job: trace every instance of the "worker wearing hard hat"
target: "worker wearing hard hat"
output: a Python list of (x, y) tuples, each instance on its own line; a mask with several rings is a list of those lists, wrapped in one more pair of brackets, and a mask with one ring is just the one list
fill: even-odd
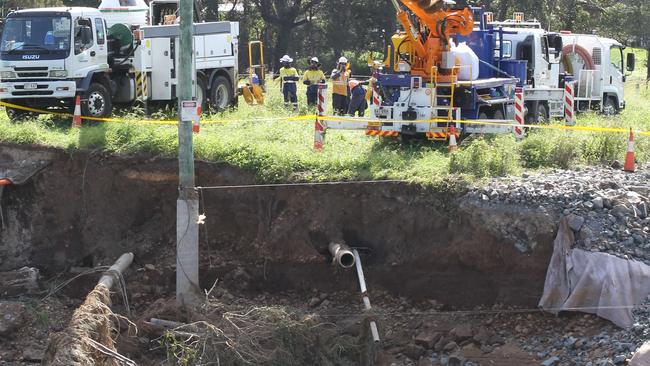
[(287, 55), (285, 55), (279, 60), (282, 66), (279, 71), (279, 77), (284, 100), (285, 107), (288, 107), (290, 102), (295, 110), (298, 110), (297, 95), (297, 90), (296, 83), (299, 79), (298, 71), (292, 65), (293, 59)]
[(349, 102), (348, 93), (348, 83), (350, 76), (348, 61), (346, 57), (340, 57), (338, 61), (337, 66), (332, 72), (331, 75), (333, 90), (332, 102), (335, 114), (343, 115), (346, 114)]
[(368, 105), (366, 101), (366, 91), (362, 84), (364, 84), (355, 79), (350, 79), (348, 84), (350, 91), (350, 100), (349, 107), (347, 112), (350, 116), (354, 116), (357, 112), (359, 117), (363, 117)]
[(312, 57), (309, 64), (309, 68), (303, 75), (303, 83), (308, 86), (307, 89), (307, 95), (308, 105), (312, 106), (317, 104), (318, 83), (325, 83), (325, 76), (322, 70), (320, 70), (321, 63), (317, 57)]

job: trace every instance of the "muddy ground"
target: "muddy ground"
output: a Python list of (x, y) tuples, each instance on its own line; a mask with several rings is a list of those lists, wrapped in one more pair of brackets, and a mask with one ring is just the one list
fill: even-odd
[[(444, 361), (443, 355), (459, 351), (477, 364), (504, 365), (535, 365), (548, 355), (537, 355), (525, 350), (526, 339), (547, 328), (564, 335), (575, 322), (587, 322), (582, 333), (608, 328), (608, 322), (575, 314), (563, 319), (535, 312), (513, 313), (502, 309), (534, 309), (541, 295), (559, 214), (515, 205), (484, 206), (480, 200), (468, 199), (461, 184), (427, 188), (405, 183), (210, 189), (199, 190), (200, 211), (206, 215), (206, 224), (200, 227), (201, 286), (209, 289), (217, 279), (221, 294), (218, 300), (227, 306), (241, 302), (238, 306), (283, 305), (299, 313), (319, 313), (326, 323), (328, 314), (339, 310), (339, 322), (358, 318), (360, 303), (355, 273), (334, 268), (326, 248), (331, 241), (343, 241), (361, 251), (373, 303), (377, 305), (383, 342), (378, 364), (425, 364)], [(45, 294), (56, 283), (73, 276), (69, 270), (109, 264), (123, 252), (135, 252), (135, 262), (126, 279), (135, 317), (157, 312), (149, 306), (157, 299), (173, 298), (175, 274), (175, 200), (177, 196), (177, 160), (149, 156), (110, 156), (88, 151), (70, 151), (0, 144), (0, 165), (15, 166), (26, 160), (48, 160), (49, 165), (25, 184), (6, 187), (0, 200), (5, 224), (0, 234), (0, 272), (27, 266), (39, 268)], [(38, 357), (25, 357), (26, 346), (42, 349), (48, 331), (59, 330), (96, 280), (96, 276), (86, 276), (42, 303), (38, 296), (27, 301), (25, 320), (18, 333), (26, 336), (0, 341), (0, 365)], [(254, 175), (224, 164), (196, 162), (197, 185), (203, 187), (255, 184)], [(166, 353), (151, 350), (149, 334), (138, 341), (128, 354), (143, 364), (162, 361)], [(450, 331), (462, 324), (467, 324), (462, 335)], [(340, 325), (336, 330), (343, 335), (350, 327)]]

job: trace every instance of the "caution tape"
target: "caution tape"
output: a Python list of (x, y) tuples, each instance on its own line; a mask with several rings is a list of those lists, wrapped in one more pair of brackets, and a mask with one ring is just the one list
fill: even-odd
[[(256, 117), (244, 119), (214, 119), (202, 120), (200, 124), (209, 125), (243, 122), (298, 121), (315, 120), (317, 117), (323, 121), (365, 123), (381, 123), (379, 124), (392, 123), (410, 124), (423, 123), (428, 124), (437, 123), (455, 123), (467, 125), (476, 125), (517, 127), (522, 126), (511, 120), (451, 120), (444, 118), (437, 118), (425, 120), (418, 120), (408, 121), (402, 120), (376, 119), (357, 117), (335, 116), (318, 116), (314, 114), (307, 115), (276, 117)], [(572, 131), (618, 133), (629, 133), (629, 128), (606, 127), (590, 126), (580, 126), (576, 125), (570, 126), (558, 124), (528, 124), (523, 126), (524, 128), (535, 129), (563, 130)], [(151, 120), (153, 119), (132, 121), (118, 118), (102, 118), (98, 117), (82, 116), (81, 119), (101, 122), (146, 124), (161, 125), (178, 125), (178, 120)], [(2, 101), (0, 101), (1, 106), (42, 114), (47, 114), (65, 117), (72, 117), (73, 113), (45, 110), (22, 106)], [(634, 132), (640, 135), (650, 136), (650, 131), (645, 131), (635, 130)]]
[[(244, 119), (210, 119), (200, 121), (204, 125), (221, 124), (239, 122), (274, 121), (293, 121), (312, 120), (316, 118), (316, 115), (303, 115), (299, 116), (275, 117), (256, 117)], [(105, 118), (85, 116), (81, 116), (82, 119), (93, 121), (115, 123), (132, 123), (143, 124), (166, 125), (178, 125), (178, 120), (157, 120), (147, 119), (134, 121), (130, 120), (115, 118)], [(0, 106), (41, 114), (46, 114), (64, 117), (73, 117), (73, 113), (38, 109), (29, 107), (22, 106), (2, 101), (0, 101)]]

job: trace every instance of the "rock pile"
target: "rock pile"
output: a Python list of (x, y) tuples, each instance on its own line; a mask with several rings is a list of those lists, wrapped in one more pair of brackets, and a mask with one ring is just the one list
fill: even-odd
[(489, 205), (506, 204), (520, 205), (557, 216), (558, 220), (565, 216), (576, 235), (576, 247), (594, 251), (605, 252), (627, 259), (637, 259), (650, 265), (650, 164), (636, 173), (628, 173), (610, 168), (600, 167), (589, 167), (578, 170), (558, 170), (515, 178), (496, 179), (483, 186), (468, 193), (470, 197)]

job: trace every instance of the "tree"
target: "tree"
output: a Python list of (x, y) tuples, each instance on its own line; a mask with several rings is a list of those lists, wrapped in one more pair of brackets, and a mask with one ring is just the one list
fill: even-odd
[(295, 29), (311, 21), (311, 18), (307, 16), (322, 0), (253, 0), (260, 14), (266, 25), (270, 27), (274, 34), (269, 36), (273, 37), (272, 58), (272, 64), (276, 64), (281, 56), (289, 52), (293, 35)]

